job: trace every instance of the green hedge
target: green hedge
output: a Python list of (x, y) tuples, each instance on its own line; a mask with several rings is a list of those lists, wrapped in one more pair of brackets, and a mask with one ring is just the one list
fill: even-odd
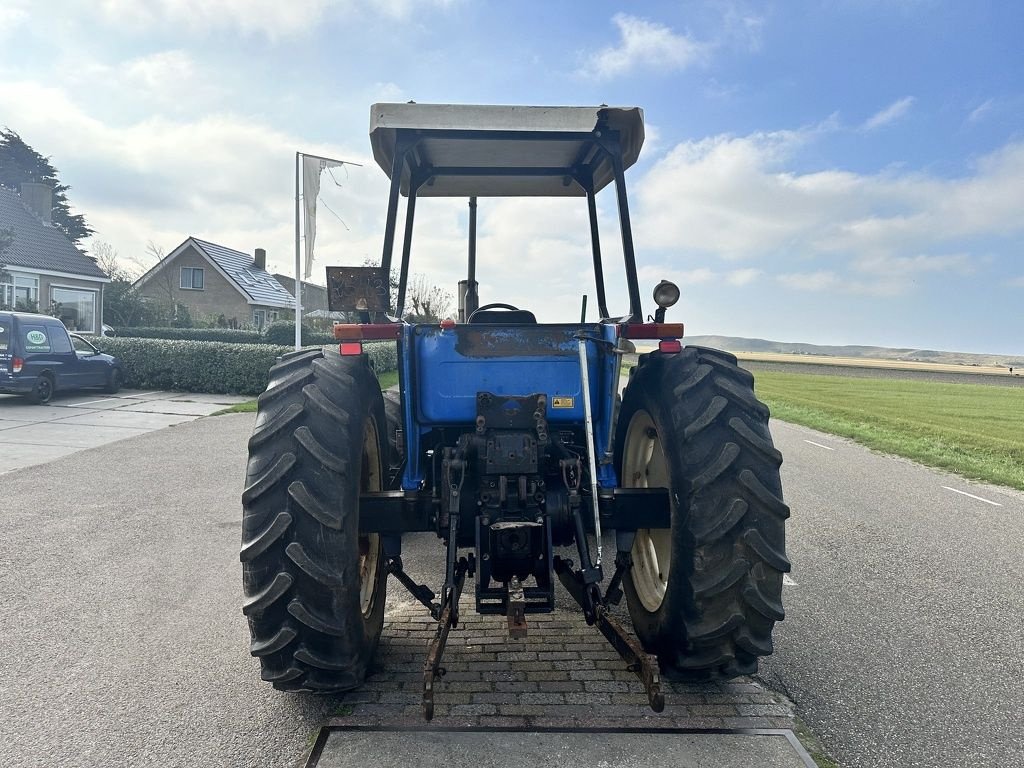
[[(292, 347), (266, 344), (235, 344), (219, 342), (138, 338), (105, 338), (89, 339), (104, 352), (117, 356), (122, 364), (125, 388), (154, 389), (222, 394), (227, 393), (257, 395), (267, 387), (269, 371), (280, 355), (292, 351)], [(377, 372), (382, 373), (397, 368), (396, 343), (369, 343), (363, 347)]]
[[(115, 329), (116, 338), (147, 338), (176, 340), (213, 341), (230, 343), (292, 345), (294, 341), (295, 327), (293, 321), (277, 321), (267, 326), (263, 331), (222, 328), (125, 327)], [(304, 346), (319, 346), (334, 343), (333, 333), (315, 330), (303, 324), (302, 339)]]
[(121, 338), (143, 338), (238, 343), (242, 344), (263, 343), (263, 339), (259, 331), (224, 328), (182, 328), (160, 327), (124, 327), (115, 329), (116, 337)]

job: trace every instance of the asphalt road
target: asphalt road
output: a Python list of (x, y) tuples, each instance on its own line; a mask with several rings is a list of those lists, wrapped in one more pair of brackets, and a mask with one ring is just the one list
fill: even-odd
[(3, 629), (3, 671), (0, 677), (0, 765), (10, 768), (25, 766), (289, 766), (307, 749), (312, 733), (328, 714), (329, 700), (283, 695), (259, 680), (258, 663), (247, 654), (248, 630), (240, 611), (241, 573), (237, 555), (240, 538), (240, 491), (253, 415), (239, 414), (205, 419), (77, 453), (72, 461), (57, 461), (4, 474), (0, 502), (0, 625)]
[[(205, 419), (80, 452), (73, 458), (4, 474), (0, 509), (0, 625), (4, 632), (4, 670), (0, 678), (0, 764), (7, 766), (283, 766), (295, 764), (318, 725), (331, 714), (332, 700), (279, 694), (258, 679), (258, 664), (245, 653), (249, 635), (240, 611), (239, 494), (252, 415), (242, 414)], [(1024, 538), (1024, 494), (979, 486), (803, 428), (777, 423), (773, 432), (787, 459), (783, 469), (787, 498), (793, 509), (788, 548), (795, 567), (786, 595), (788, 619), (777, 627), (776, 655), (764, 664), (765, 680), (794, 697), (803, 716), (845, 768), (1024, 764), (1024, 739), (1018, 725), (1024, 708), (1023, 569), (1018, 551)], [(409, 543), (407, 564), (420, 560), (411, 549), (437, 545), (418, 541)]]
[(1024, 679), (1024, 560), (1024, 493), (976, 484), (899, 459), (876, 454), (852, 443), (800, 427), (775, 422), (772, 434), (784, 455), (783, 478), (786, 497), (793, 511), (787, 533), (794, 585), (785, 589), (787, 619), (775, 629), (775, 655), (762, 664), (762, 676), (772, 687), (788, 692), (806, 722), (844, 768), (1011, 766), (1024, 764)]

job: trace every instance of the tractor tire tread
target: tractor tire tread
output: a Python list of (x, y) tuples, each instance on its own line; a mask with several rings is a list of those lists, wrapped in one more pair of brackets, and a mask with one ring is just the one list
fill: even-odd
[(680, 354), (649, 354), (644, 364), (636, 368), (623, 397), (623, 418), (619, 421), (616, 460), (620, 469), (629, 419), (641, 408), (648, 411), (658, 428), (670, 473), (673, 497), (681, 500), (673, 513), (672, 567), (663, 606), (653, 613), (640, 604), (628, 572), (624, 584), (633, 624), (646, 650), (657, 654), (667, 675), (693, 680), (725, 679), (757, 670), (757, 658), (772, 652), (771, 632), (775, 621), (782, 620), (782, 574), (790, 569), (784, 542), (784, 523), (790, 512), (782, 498), (779, 468), (783, 458), (772, 442), (768, 426), (769, 411), (754, 395), (752, 374), (740, 368), (733, 354), (697, 347), (684, 347)]

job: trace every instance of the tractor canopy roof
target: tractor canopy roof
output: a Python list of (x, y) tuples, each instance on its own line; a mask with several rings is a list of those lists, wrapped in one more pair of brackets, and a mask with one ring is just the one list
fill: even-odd
[(589, 185), (595, 193), (615, 179), (613, 155), (620, 156), (623, 170), (635, 163), (644, 140), (643, 114), (641, 108), (508, 106), (380, 103), (371, 106), (370, 139), (375, 159), (390, 178), (395, 171), (397, 156), (403, 196), (413, 187), (417, 196), (445, 197), (532, 196), (585, 196)]

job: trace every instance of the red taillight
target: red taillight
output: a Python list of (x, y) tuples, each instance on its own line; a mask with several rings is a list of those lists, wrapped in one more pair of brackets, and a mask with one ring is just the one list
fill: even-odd
[(660, 340), (658, 350), (662, 353), (677, 353), (681, 351), (682, 345), (679, 340)]
[(12, 361), (12, 373), (20, 373), (22, 369), (24, 364), (24, 360), (18, 357), (14, 357)]
[(345, 356), (362, 354), (362, 344), (359, 342), (344, 342), (340, 344), (339, 350), (341, 355)]

